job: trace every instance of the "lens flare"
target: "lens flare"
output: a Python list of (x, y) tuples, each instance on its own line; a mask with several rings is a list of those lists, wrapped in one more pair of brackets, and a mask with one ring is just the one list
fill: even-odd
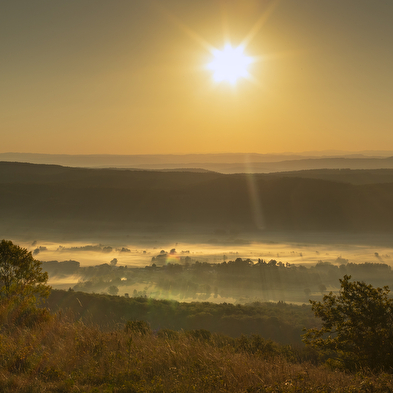
[(244, 54), (244, 47), (240, 46), (234, 49), (230, 44), (226, 44), (223, 50), (212, 49), (212, 53), (214, 57), (213, 61), (208, 64), (207, 68), (213, 71), (213, 79), (217, 82), (227, 81), (232, 84), (236, 83), (238, 79), (242, 77), (246, 78), (249, 76), (248, 67), (253, 61), (254, 59)]

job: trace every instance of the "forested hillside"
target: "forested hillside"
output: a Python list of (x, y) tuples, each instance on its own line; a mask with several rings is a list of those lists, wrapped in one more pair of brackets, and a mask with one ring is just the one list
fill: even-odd
[(393, 183), (365, 184), (356, 185), (342, 182), (283, 175), (243, 174), (226, 175), (217, 173), (136, 171), (104, 169), (86, 169), (3, 162), (0, 166), (0, 213), (4, 224), (16, 222), (34, 225), (37, 229), (47, 227), (56, 222), (57, 228), (62, 225), (72, 227), (81, 222), (94, 223), (137, 229), (144, 225), (162, 225), (167, 230), (174, 226), (187, 225), (197, 228), (224, 228), (231, 226), (247, 231), (260, 230), (367, 231), (391, 231), (393, 219)]
[(318, 325), (318, 321), (314, 318), (309, 305), (299, 306), (283, 303), (254, 303), (246, 305), (216, 304), (205, 302), (186, 303), (167, 300), (158, 300), (141, 297), (137, 298), (129, 298), (97, 294), (89, 294), (81, 292), (53, 290), (48, 299), (46, 305), (53, 312), (71, 310), (75, 317), (87, 323), (93, 323), (105, 329), (112, 329), (120, 323), (124, 323), (128, 320), (141, 320), (148, 321), (154, 329), (167, 329), (180, 330), (203, 329), (236, 337), (246, 334), (259, 334), (266, 338), (285, 344), (301, 344), (301, 337), (304, 327), (310, 328)]

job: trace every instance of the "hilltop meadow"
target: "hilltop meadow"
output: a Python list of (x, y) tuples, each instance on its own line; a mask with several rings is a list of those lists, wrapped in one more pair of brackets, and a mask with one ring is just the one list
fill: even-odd
[[(246, 306), (220, 305), (214, 306), (208, 303), (184, 304), (160, 300), (154, 301), (144, 298), (129, 299), (104, 295), (95, 295), (71, 291), (52, 291), (47, 304), (51, 312), (46, 309), (29, 310), (20, 305), (2, 301), (0, 309), (1, 324), (0, 359), (0, 391), (27, 392), (67, 392), (71, 391), (96, 392), (281, 392), (393, 392), (393, 378), (389, 372), (359, 368), (350, 373), (331, 360), (332, 354), (320, 352), (293, 342), (298, 334), (293, 327), (294, 323), (311, 327), (320, 327), (319, 321), (312, 317), (310, 308), (284, 304), (253, 304)], [(262, 334), (243, 334), (235, 337), (198, 328), (198, 319), (203, 320), (208, 312), (216, 313), (215, 318), (230, 326), (238, 319), (240, 330), (249, 331), (249, 327), (259, 325), (263, 327)], [(170, 320), (174, 315), (193, 327), (182, 329), (154, 328), (146, 321), (151, 320), (152, 324), (171, 325), (179, 322)], [(274, 336), (279, 330), (292, 344), (280, 344), (264, 337), (269, 333), (269, 327)], [(116, 322), (116, 315), (125, 318), (142, 318)]]

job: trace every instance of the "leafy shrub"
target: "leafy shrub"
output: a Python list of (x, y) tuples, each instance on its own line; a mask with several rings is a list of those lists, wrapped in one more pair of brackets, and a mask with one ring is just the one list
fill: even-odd
[(335, 357), (328, 363), (345, 369), (368, 368), (374, 370), (382, 369), (391, 370), (393, 366), (393, 299), (388, 298), (389, 287), (377, 288), (358, 281), (350, 282), (350, 276), (345, 275), (340, 281), (341, 289), (338, 295), (331, 293), (324, 296), (322, 302), (310, 301), (315, 315), (322, 319), (322, 328), (309, 329), (304, 336), (304, 342), (324, 352), (333, 353)]

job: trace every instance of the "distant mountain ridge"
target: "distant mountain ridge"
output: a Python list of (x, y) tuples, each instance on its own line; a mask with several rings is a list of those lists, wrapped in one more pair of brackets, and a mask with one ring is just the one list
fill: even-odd
[(23, 162), (39, 164), (50, 164), (74, 167), (105, 168), (168, 169), (193, 169), (197, 168), (224, 173), (264, 173), (312, 169), (339, 169), (343, 168), (354, 169), (372, 169), (393, 168), (393, 152), (386, 151), (384, 155), (377, 156), (378, 151), (375, 156), (370, 152), (364, 152), (336, 155), (321, 154), (329, 152), (321, 152), (320, 155), (303, 153), (299, 154), (242, 154), (238, 153), (226, 154), (195, 154), (173, 155), (64, 155), (38, 154), (12, 153), (0, 153), (0, 161), (15, 162)]
[[(237, 228), (242, 231), (258, 231), (262, 230), (281, 231), (342, 231), (393, 232), (393, 170), (371, 171), (316, 171), (285, 174), (224, 174), (213, 172), (168, 172), (103, 169), (71, 168), (52, 165), (0, 162), (0, 214), (2, 227), (23, 225), (38, 228), (52, 229), (62, 227), (75, 232), (83, 228), (121, 228), (125, 230), (142, 230), (147, 227), (165, 231), (175, 227), (180, 228), (191, 227), (209, 231), (216, 229)], [(374, 178), (383, 182), (369, 181)]]

